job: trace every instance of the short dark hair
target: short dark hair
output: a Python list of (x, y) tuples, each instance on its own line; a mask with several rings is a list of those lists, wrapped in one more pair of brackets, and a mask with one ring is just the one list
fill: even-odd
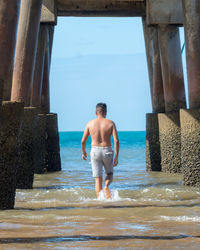
[(107, 113), (107, 105), (104, 103), (98, 103), (96, 106), (96, 110), (98, 113), (105, 114)]

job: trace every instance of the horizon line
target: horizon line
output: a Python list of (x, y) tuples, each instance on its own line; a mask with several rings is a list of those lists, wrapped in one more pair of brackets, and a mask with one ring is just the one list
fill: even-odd
[[(146, 132), (146, 130), (118, 130), (118, 132)], [(67, 131), (58, 131), (61, 132), (84, 132), (84, 130), (69, 130)]]

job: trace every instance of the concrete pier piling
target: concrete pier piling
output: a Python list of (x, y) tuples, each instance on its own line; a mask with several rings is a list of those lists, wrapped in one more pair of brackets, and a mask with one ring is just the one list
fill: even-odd
[(40, 27), (38, 42), (37, 50), (36, 59), (33, 77), (33, 83), (31, 95), (31, 103), (30, 103), (32, 107), (40, 107), (41, 103), (42, 84), (44, 71), (45, 53), (46, 48), (47, 44), (48, 33), (48, 29), (47, 25), (41, 24)]
[(47, 171), (46, 168), (46, 156), (47, 158), (46, 143), (47, 136), (46, 129), (46, 118), (47, 120), (46, 114), (38, 114), (38, 120), (36, 132), (35, 148), (34, 153), (34, 173), (39, 174), (43, 174)]
[(162, 69), (163, 83), (165, 102), (165, 109), (166, 113), (171, 112), (179, 111), (180, 108), (185, 108), (186, 106), (185, 92), (184, 83), (183, 72), (181, 52), (180, 39), (179, 30), (178, 26), (172, 25), (159, 25), (158, 30), (159, 43), (160, 51), (161, 63)]
[(181, 110), (180, 114), (181, 126), (181, 148), (182, 146), (181, 154), (183, 173), (183, 184), (192, 186), (196, 186), (200, 187), (200, 118), (199, 120), (200, 114), (200, 59), (199, 55), (200, 51), (200, 1), (196, 0), (191, 0), (189, 1), (183, 0), (184, 20), (184, 25), (186, 48), (187, 74), (188, 80), (189, 104), (189, 110)]
[(31, 101), (30, 106), (39, 108), (38, 109), (38, 116), (37, 122), (38, 121), (36, 128), (36, 138), (34, 148), (34, 172), (38, 174), (41, 174), (45, 172), (45, 162), (46, 148), (45, 144), (46, 138), (46, 117), (42, 115), (39, 115), (40, 113), (41, 99), (44, 70), (45, 56), (46, 48), (48, 40), (49, 33), (48, 32), (48, 25), (44, 24), (40, 24), (40, 29), (38, 41), (37, 52), (34, 72), (33, 83), (31, 97)]
[(21, 131), (21, 135), (19, 145), (19, 166), (17, 176), (17, 188), (32, 188), (33, 180), (34, 176), (33, 165), (33, 152), (35, 147), (34, 144), (34, 135), (36, 127), (37, 117), (37, 108), (29, 108), (30, 103), (31, 99), (31, 92), (33, 80), (33, 71), (34, 73), (36, 55), (40, 22), (41, 9), (42, 5), (42, 0), (21, 0), (20, 15), (19, 21), (16, 47), (14, 67), (13, 76), (11, 97), (11, 101), (16, 101), (25, 103), (24, 113), (24, 117)]
[[(0, 3), (0, 72), (0, 209), (10, 209), (14, 208), (15, 195), (16, 185), (16, 180), (18, 149), (18, 145), (21, 125), (23, 117), (23, 104), (15, 102), (10, 102), (11, 88), (13, 67), (14, 57), (14, 50), (16, 42), (17, 28), (17, 23), (19, 14), (20, 2), (19, 0), (8, 1), (6, 0), (1, 0)], [(1, 102), (6, 99), (6, 102)]]
[[(39, 56), (43, 63), (41, 65), (40, 61), (36, 62), (36, 66), (35, 70), (42, 71), (42, 74), (37, 72), (34, 73), (35, 79), (33, 83), (31, 103), (32, 106), (37, 106), (39, 109), (38, 119), (37, 134), (35, 154), (34, 161), (34, 165), (35, 173), (40, 174), (44, 173), (47, 171), (60, 171), (61, 169), (60, 151), (59, 142), (58, 125), (57, 118), (57, 114), (50, 113), (50, 87), (49, 78), (51, 55), (53, 40), (54, 26), (47, 23), (41, 24), (40, 32), (41, 36), (39, 39), (38, 50), (41, 49), (40, 47), (42, 46), (42, 52), (44, 57)], [(45, 42), (45, 48), (43, 47)]]
[(160, 147), (159, 134), (158, 117), (158, 113), (165, 112), (165, 105), (163, 87), (162, 73), (160, 59), (160, 53), (158, 39), (158, 30), (157, 26), (148, 26), (146, 22), (145, 18), (143, 18), (143, 29), (144, 33), (145, 43), (147, 58), (150, 85), (152, 108), (153, 113), (151, 115), (150, 113), (146, 115), (146, 167), (147, 171), (161, 171), (161, 162)]
[(37, 116), (38, 112), (37, 108), (33, 107), (25, 107), (24, 110), (24, 116), (21, 129), (21, 133), (19, 145), (19, 158), (17, 176), (17, 188), (20, 189), (30, 189), (33, 187), (34, 171), (34, 159), (35, 153), (34, 155), (36, 135), (37, 121), (38, 117)]
[(181, 173), (181, 142), (180, 123), (179, 112), (180, 108), (185, 108), (186, 106), (185, 92), (184, 83), (180, 43), (179, 30), (177, 26), (173, 25), (159, 25), (158, 32), (160, 52), (162, 71), (163, 81), (163, 85), (165, 102), (165, 106), (166, 114), (158, 114), (159, 132), (160, 141), (161, 157), (161, 161), (162, 171), (166, 172), (175, 173)]
[(161, 171), (161, 159), (160, 146), (159, 133), (158, 118), (158, 114), (149, 113), (151, 114), (146, 114), (146, 167), (147, 171)]
[(36, 53), (37, 46), (40, 21), (41, 10), (42, 4), (42, 0), (21, 0), (20, 16), (19, 21), (16, 47), (14, 68), (12, 85), (11, 100), (14, 101), (21, 101), (25, 103), (25, 106), (29, 106), (30, 102), (31, 91), (33, 79), (33, 75), (35, 63)]
[(46, 171), (52, 172), (53, 171), (60, 171), (61, 169), (60, 148), (59, 143), (58, 122), (57, 118), (57, 114), (50, 113), (50, 83), (49, 76), (51, 60), (52, 51), (53, 39), (53, 30), (51, 25), (48, 26), (49, 30), (49, 40), (47, 44), (48, 44), (46, 49), (45, 58), (44, 72), (43, 79), (42, 91), (41, 102), (41, 112), (42, 114), (46, 114), (46, 148), (45, 167)]
[[(10, 100), (12, 80), (13, 65), (14, 59), (14, 50), (16, 42), (17, 23), (19, 14), (20, 2), (19, 0), (7, 1), (9, 0), (1, 0), (0, 3), (0, 100), (2, 99), (6, 101)], [(4, 81), (4, 85), (3, 87), (3, 83)]]
[(180, 111), (181, 133), (181, 160), (183, 172), (183, 183), (184, 185), (195, 186), (200, 187), (200, 109), (194, 109), (188, 110), (182, 109)]
[(48, 172), (59, 171), (61, 170), (60, 148), (59, 143), (58, 125), (57, 114), (51, 113), (46, 115), (46, 122), (47, 120), (46, 127), (46, 131), (47, 135), (46, 142), (46, 149), (47, 153), (46, 162), (46, 168)]
[(23, 116), (23, 104), (15, 102), (4, 102), (0, 110), (0, 209), (10, 209), (14, 208), (15, 196), (16, 187), (17, 181), (16, 176), (18, 168), (18, 148), (20, 135), (21, 127)]

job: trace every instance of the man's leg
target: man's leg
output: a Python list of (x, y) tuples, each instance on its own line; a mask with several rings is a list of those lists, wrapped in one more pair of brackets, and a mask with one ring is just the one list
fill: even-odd
[(104, 191), (107, 199), (111, 198), (111, 194), (109, 188), (108, 188), (111, 183), (112, 183), (113, 177), (113, 173), (109, 173), (109, 175), (108, 173), (106, 177)]
[(95, 184), (97, 199), (99, 197), (99, 193), (102, 189), (102, 176), (100, 177), (96, 177), (95, 180)]

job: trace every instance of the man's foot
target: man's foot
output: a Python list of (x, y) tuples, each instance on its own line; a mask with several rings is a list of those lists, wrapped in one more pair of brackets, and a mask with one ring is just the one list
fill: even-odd
[(104, 187), (104, 191), (106, 198), (107, 199), (111, 198), (111, 194), (109, 188), (108, 187)]

